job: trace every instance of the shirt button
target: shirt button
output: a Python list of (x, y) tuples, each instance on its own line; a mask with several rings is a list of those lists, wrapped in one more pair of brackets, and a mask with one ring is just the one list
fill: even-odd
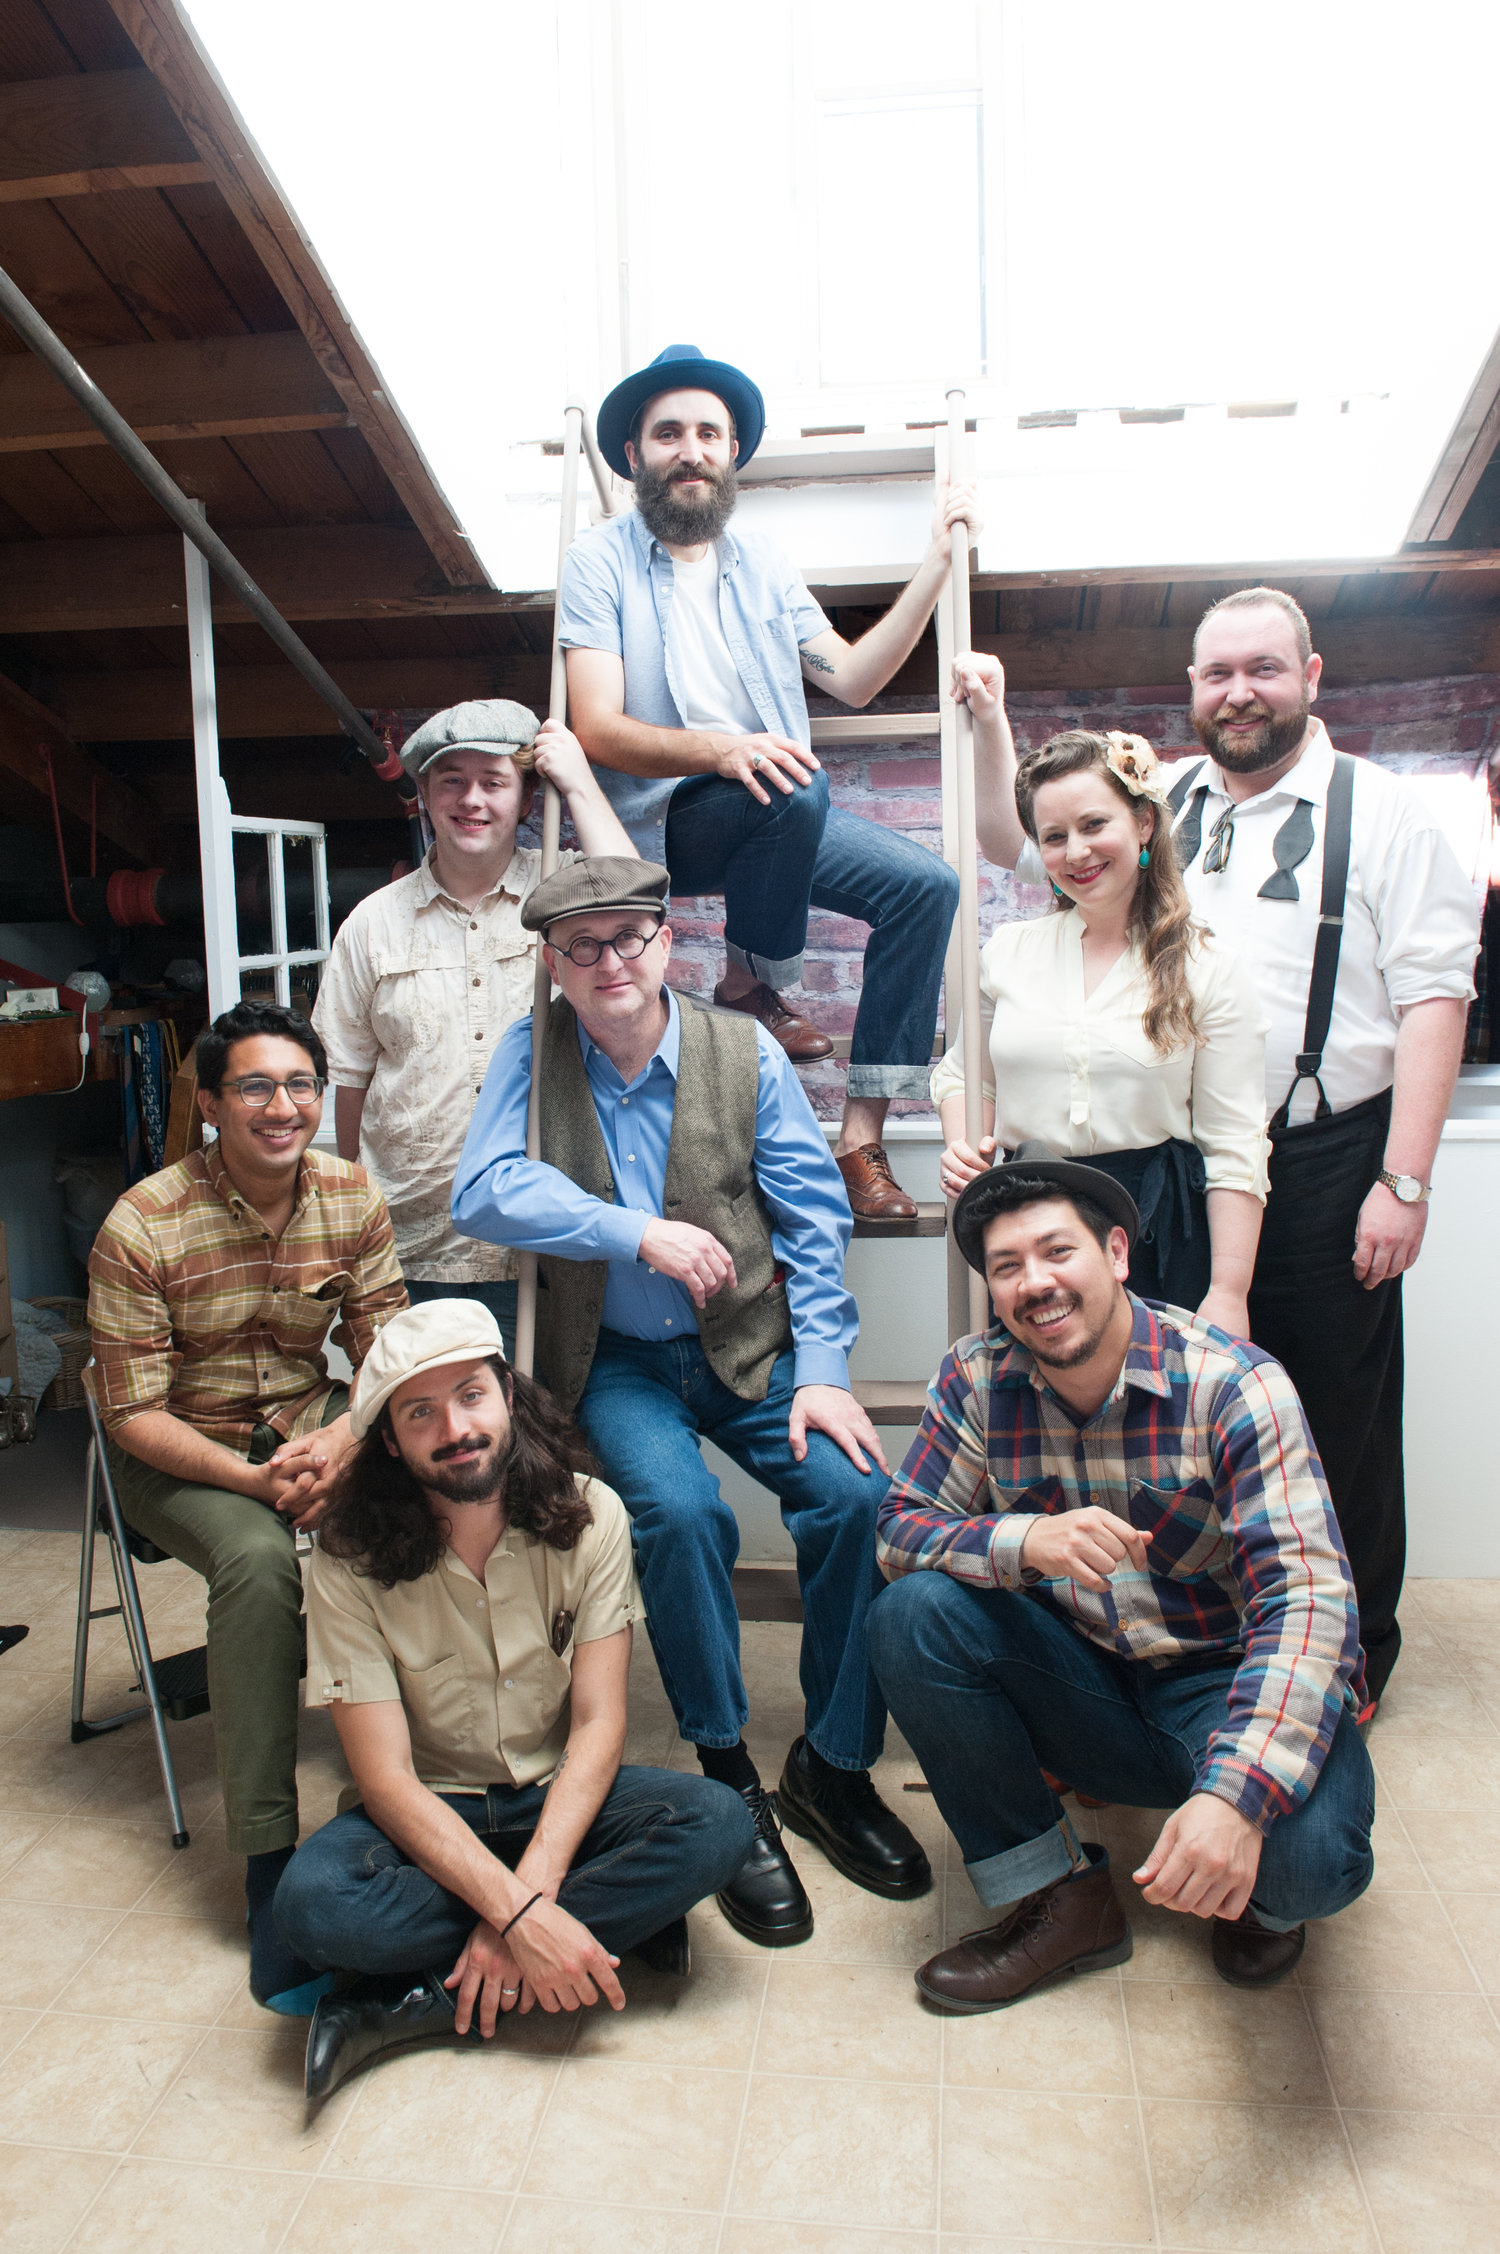
[(476, 1041), (482, 1041), (484, 1038), (483, 1030), (478, 1030), (475, 1034)]
[(476, 1085), (475, 1090), (476, 1097), (482, 1093), (482, 1086)]
[(510, 1678), (506, 1678), (504, 1682), (504, 1687), (508, 1690), (512, 1690), (516, 1687), (514, 1680)]
[(471, 921), (469, 928), (472, 931), (477, 931), (479, 927), (477, 921)]
[(627, 1155), (627, 1163), (636, 1163), (636, 1155), (632, 1153)]
[(479, 976), (475, 976), (472, 981), (473, 986), (476, 988), (481, 987), (482, 981)]
[(628, 1096), (623, 1096), (621, 1099), (622, 1105), (628, 1105), (630, 1100)]
[(664, 1318), (664, 1323), (665, 1327), (672, 1327), (672, 1318)]
[(476, 1600), (476, 1607), (482, 1609), (486, 1603), (486, 1599), (481, 1597)]

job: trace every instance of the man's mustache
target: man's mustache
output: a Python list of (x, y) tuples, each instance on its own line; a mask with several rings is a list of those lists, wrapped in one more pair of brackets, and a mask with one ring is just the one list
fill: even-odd
[(431, 1460), (434, 1464), (464, 1456), (481, 1454), (494, 1444), (488, 1437), (481, 1436), (450, 1444), (434, 1451)]
[(696, 467), (686, 465), (670, 473), (667, 479), (668, 483), (688, 482), (698, 480), (716, 484), (720, 482), (720, 473), (706, 464)]
[(1051, 1291), (1016, 1303), (1015, 1314), (1018, 1319), (1025, 1320), (1036, 1314), (1058, 1311), (1071, 1312), (1081, 1304), (1079, 1296), (1074, 1293)]

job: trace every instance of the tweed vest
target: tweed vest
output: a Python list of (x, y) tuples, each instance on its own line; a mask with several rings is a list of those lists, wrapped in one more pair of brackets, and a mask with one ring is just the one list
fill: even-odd
[[(704, 1355), (722, 1382), (743, 1400), (764, 1400), (775, 1358), (792, 1344), (787, 1297), (772, 1248), (770, 1220), (753, 1167), (759, 1061), (754, 1022), (746, 1015), (708, 1009), (680, 995), (680, 1054), (664, 1189), (664, 1218), (709, 1230), (732, 1255), (737, 1282), (712, 1297), (696, 1316)], [(559, 996), (552, 1004), (544, 1039), (540, 1099), (540, 1156), (591, 1195), (611, 1204), (619, 1201), (570, 1005)], [(609, 1264), (542, 1256), (539, 1261), (537, 1374), (565, 1409), (572, 1410), (584, 1391), (596, 1348)]]

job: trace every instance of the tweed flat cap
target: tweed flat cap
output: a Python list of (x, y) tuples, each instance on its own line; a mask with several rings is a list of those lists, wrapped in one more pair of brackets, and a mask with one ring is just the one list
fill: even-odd
[(509, 699), (470, 700), (433, 715), (407, 739), (398, 756), (407, 774), (415, 781), (442, 753), (469, 748), (498, 756), (511, 756), (526, 771), (534, 764), (529, 753), (541, 726), (533, 711)]
[(362, 1440), (375, 1424), (385, 1403), (407, 1380), (443, 1366), (496, 1356), (505, 1361), (503, 1339), (494, 1315), (481, 1302), (456, 1298), (428, 1301), (395, 1314), (380, 1328), (355, 1380), (349, 1406), (351, 1432)]
[(537, 886), (522, 906), (521, 919), (525, 929), (546, 932), (550, 925), (569, 916), (599, 911), (635, 911), (648, 914), (658, 921), (665, 917), (670, 880), (666, 867), (631, 856), (603, 855), (582, 857), (562, 867)]
[(952, 1224), (955, 1241), (967, 1263), (981, 1275), (985, 1274), (984, 1234), (986, 1223), (1007, 1206), (997, 1192), (1015, 1178), (1038, 1179), (1056, 1186), (1060, 1194), (1087, 1198), (1107, 1215), (1111, 1223), (1123, 1228), (1133, 1249), (1139, 1232), (1139, 1211), (1129, 1193), (1104, 1170), (1062, 1158), (1041, 1139), (1022, 1142), (1009, 1159), (976, 1177), (964, 1188), (954, 1208)]

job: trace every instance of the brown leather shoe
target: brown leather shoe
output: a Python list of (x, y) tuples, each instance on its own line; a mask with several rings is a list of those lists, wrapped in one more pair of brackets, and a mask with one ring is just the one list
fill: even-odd
[(1116, 1895), (1103, 1848), (1091, 1844), (1084, 1849), (1092, 1866), (1087, 1872), (1061, 1880), (1011, 1907), (996, 1925), (968, 1935), (921, 1966), (915, 1976), (920, 1993), (937, 2008), (953, 2014), (979, 2014), (1007, 2006), (1037, 1988), (1073, 1972), (1122, 1963), (1132, 1954), (1131, 1930)]
[(786, 1008), (777, 993), (761, 981), (740, 997), (729, 1000), (717, 986), (713, 998), (715, 1007), (751, 1015), (766, 1028), (794, 1062), (809, 1062), (829, 1056), (833, 1049), (833, 1041), (809, 1021)]
[(918, 1204), (903, 1191), (893, 1177), (884, 1147), (876, 1142), (837, 1158), (836, 1162), (843, 1178), (853, 1214), (862, 1219), (891, 1222), (916, 1218)]
[(1286, 1932), (1270, 1931), (1248, 1907), (1237, 1920), (1213, 1918), (1212, 1955), (1215, 1969), (1226, 1982), (1240, 1988), (1267, 1988), (1288, 1976), (1303, 1954), (1306, 1938), (1305, 1923)]

